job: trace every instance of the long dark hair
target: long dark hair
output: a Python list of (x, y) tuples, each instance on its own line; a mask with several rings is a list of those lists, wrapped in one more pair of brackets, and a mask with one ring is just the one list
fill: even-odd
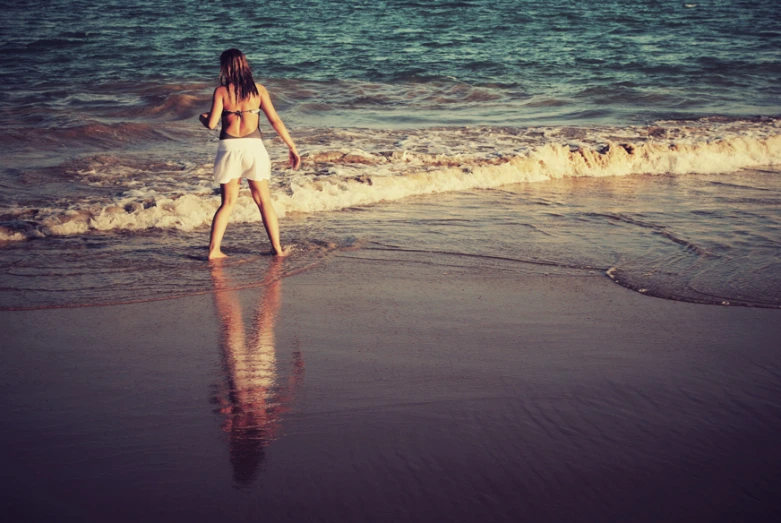
[(231, 84), (233, 84), (238, 102), (249, 98), (253, 96), (259, 96), (259, 94), (252, 72), (245, 55), (238, 49), (232, 48), (223, 52), (220, 57), (220, 84), (227, 87)]

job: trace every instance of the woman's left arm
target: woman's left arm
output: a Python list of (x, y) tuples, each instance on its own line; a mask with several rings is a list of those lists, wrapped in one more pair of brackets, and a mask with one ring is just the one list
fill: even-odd
[(202, 124), (209, 129), (215, 129), (221, 118), (223, 110), (223, 102), (221, 90), (223, 86), (216, 88), (213, 94), (212, 106), (210, 112), (201, 114), (199, 119)]

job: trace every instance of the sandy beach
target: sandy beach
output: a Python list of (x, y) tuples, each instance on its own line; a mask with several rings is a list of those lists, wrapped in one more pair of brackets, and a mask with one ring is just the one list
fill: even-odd
[(781, 311), (681, 303), (644, 296), (620, 287), (598, 272), (543, 274), (516, 264), (483, 266), (452, 256), (360, 250), (334, 255), (312, 270), (278, 280), (285, 264), (270, 263), (265, 285), (233, 291), (228, 269), (211, 269), (216, 292), (182, 299), (116, 306), (0, 313), (2, 333), (2, 472), (4, 513), (15, 521), (770, 521), (781, 516), (781, 439)]

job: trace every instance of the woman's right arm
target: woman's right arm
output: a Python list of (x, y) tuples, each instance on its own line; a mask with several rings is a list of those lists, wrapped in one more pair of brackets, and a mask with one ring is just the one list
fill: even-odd
[(270, 124), (286, 144), (289, 148), (289, 154), (290, 166), (294, 169), (298, 169), (301, 163), (301, 158), (297, 151), (296, 146), (289, 134), (285, 125), (277, 113), (271, 101), (270, 96), (266, 88), (259, 84), (257, 86), (261, 99), (261, 109), (266, 116)]
[(221, 118), (223, 107), (223, 101), (222, 90), (225, 88), (221, 86), (216, 88), (213, 94), (212, 106), (210, 112), (201, 114), (199, 119), (202, 124), (209, 129), (215, 129)]

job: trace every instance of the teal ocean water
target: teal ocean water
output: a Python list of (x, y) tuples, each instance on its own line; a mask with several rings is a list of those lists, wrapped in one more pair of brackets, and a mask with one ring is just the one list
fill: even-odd
[[(637, 291), (676, 300), (781, 307), (781, 229), (779, 163), (781, 159), (781, 13), (769, 2), (606, 1), (598, 4), (499, 0), (235, 2), (11, 1), (7, 3), (0, 27), (0, 140), (5, 152), (0, 179), (0, 306), (7, 308), (84, 305), (153, 299), (210, 290), (210, 277), (199, 272), (211, 218), (219, 200), (210, 173), (217, 137), (197, 124), (217, 80), (219, 53), (234, 46), (246, 53), (305, 156), (302, 171), (285, 171), (285, 149), (269, 128), (265, 136), (276, 169), (272, 186), (286, 241), (297, 247), (300, 268), (332, 250), (386, 248), (498, 257), (546, 266), (596, 270)], [(237, 260), (248, 264), (260, 250), (257, 210), (244, 195), (226, 240)], [(244, 275), (242, 285), (257, 284), (258, 277)]]
[(2, 100), (11, 116), (24, 114), (29, 123), (66, 125), (112, 117), (126, 119), (144, 114), (155, 99), (176, 94), (175, 85), (214, 82), (216, 58), (223, 49), (236, 46), (246, 51), (260, 80), (288, 81), (280, 91), (289, 114), (301, 122), (329, 121), (329, 111), (340, 112), (340, 126), (352, 126), (356, 121), (376, 125), (440, 125), (444, 122), (470, 124), (532, 124), (562, 122), (644, 123), (658, 119), (721, 115), (774, 115), (781, 112), (781, 69), (778, 59), (781, 16), (772, 2), (709, 0), (698, 2), (613, 0), (599, 3), (519, 0), (346, 1), (310, 0), (295, 2), (237, 0), (230, 3), (190, 1), (88, 2), (76, 1), (12, 2), (7, 3), (0, 43), (3, 77)]

